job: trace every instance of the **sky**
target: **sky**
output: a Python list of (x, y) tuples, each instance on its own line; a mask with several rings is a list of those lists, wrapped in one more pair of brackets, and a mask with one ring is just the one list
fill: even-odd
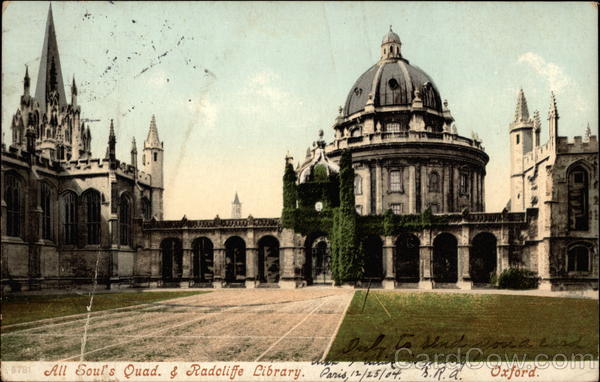
[[(355, 80), (379, 59), (380, 42), (391, 24), (401, 38), (403, 56), (430, 75), (453, 114), (459, 134), (469, 137), (476, 131), (490, 157), (486, 179), (486, 211), (500, 211), (509, 199), (509, 166), (508, 125), (514, 117), (517, 91), (523, 87), (531, 114), (538, 109), (542, 117), (542, 145), (547, 139), (547, 115), (551, 91), (555, 91), (560, 116), (559, 129), (560, 136), (583, 135), (588, 122), (595, 133), (598, 125), (598, 75), (597, 6), (590, 2), (503, 3), (341, 2), (249, 2), (148, 2), (101, 2), (52, 2), (52, 6), (65, 85), (77, 80), (83, 118), (101, 120), (90, 124), (94, 157), (105, 156), (110, 118), (115, 120), (118, 159), (129, 162), (132, 137), (142, 147), (152, 114), (156, 115), (159, 135), (165, 146), (165, 215), (166, 219), (229, 217), (236, 190), (240, 196), (243, 216), (272, 217), (281, 215), (284, 157), (288, 151), (299, 162), (322, 128), (328, 141), (333, 139), (333, 122)], [(26, 64), (29, 68), (34, 95), (49, 2), (3, 2), (2, 15), (2, 138), (11, 139), (10, 122), (19, 104)]]

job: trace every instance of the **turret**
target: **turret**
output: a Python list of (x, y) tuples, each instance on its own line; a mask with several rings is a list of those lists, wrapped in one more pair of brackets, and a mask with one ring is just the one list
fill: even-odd
[(158, 217), (159, 221), (163, 216), (163, 192), (164, 188), (163, 177), (163, 144), (159, 139), (155, 115), (152, 115), (148, 135), (144, 143), (144, 148), (143, 161), (144, 171), (151, 176), (152, 194), (152, 214)]
[(530, 119), (525, 94), (521, 88), (518, 95), (514, 121), (510, 123), (510, 129), (511, 169), (511, 211), (523, 211), (525, 207), (524, 200), (523, 161), (523, 157), (533, 149), (533, 139), (534, 121)]
[(388, 33), (384, 37), (381, 44), (381, 60), (392, 59), (397, 59), (402, 58), (401, 51), (401, 42), (399, 36), (392, 30), (392, 26), (390, 24), (390, 29)]

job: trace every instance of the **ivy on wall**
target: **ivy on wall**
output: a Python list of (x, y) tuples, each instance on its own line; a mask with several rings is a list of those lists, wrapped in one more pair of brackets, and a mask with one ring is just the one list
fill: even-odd
[(293, 214), (296, 208), (297, 199), (297, 195), (296, 174), (291, 163), (286, 163), (285, 170), (283, 180), (283, 200), (282, 223), (283, 227), (288, 228), (293, 228)]
[(354, 184), (354, 171), (352, 165), (352, 157), (350, 151), (346, 150), (342, 153), (340, 161), (340, 191), (339, 196), (340, 202), (340, 206), (333, 211), (333, 229), (331, 241), (332, 267), (332, 276), (336, 284), (340, 284), (344, 282), (354, 282), (361, 279), (363, 275), (364, 262), (364, 258), (358, 238), (357, 223), (357, 215), (355, 209)]

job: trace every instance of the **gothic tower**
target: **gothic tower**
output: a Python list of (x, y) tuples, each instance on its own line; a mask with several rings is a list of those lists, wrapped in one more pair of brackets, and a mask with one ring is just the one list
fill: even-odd
[(510, 145), (511, 155), (510, 159), (511, 165), (511, 188), (510, 195), (511, 211), (517, 212), (524, 211), (525, 205), (524, 199), (523, 158), (526, 154), (532, 151), (533, 142), (534, 122), (529, 115), (526, 98), (521, 88), (518, 95), (514, 121), (510, 125)]
[(148, 135), (144, 143), (143, 164), (144, 171), (151, 176), (152, 190), (152, 194), (151, 198), (152, 202), (152, 216), (155, 216), (159, 220), (163, 220), (163, 194), (164, 190), (163, 167), (163, 144), (159, 139), (155, 116), (152, 114)]
[(242, 214), (241, 209), (242, 205), (239, 200), (239, 198), (237, 192), (236, 192), (234, 200), (232, 203), (232, 209), (231, 218), (234, 219), (240, 219)]

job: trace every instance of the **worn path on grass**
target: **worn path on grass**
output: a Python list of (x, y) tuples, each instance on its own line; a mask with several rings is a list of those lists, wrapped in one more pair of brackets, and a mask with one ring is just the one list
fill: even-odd
[[(297, 290), (259, 289), (250, 290), (242, 289), (217, 290), (211, 293), (178, 298), (111, 311), (92, 317), (89, 324), (84, 359), (90, 361), (230, 361), (268, 361), (272, 360), (309, 361), (322, 358), (329, 346), (353, 294), (353, 290), (324, 288), (309, 288)], [(1, 360), (47, 360), (78, 361), (85, 322), (78, 317), (72, 319), (58, 318), (2, 334)]]

